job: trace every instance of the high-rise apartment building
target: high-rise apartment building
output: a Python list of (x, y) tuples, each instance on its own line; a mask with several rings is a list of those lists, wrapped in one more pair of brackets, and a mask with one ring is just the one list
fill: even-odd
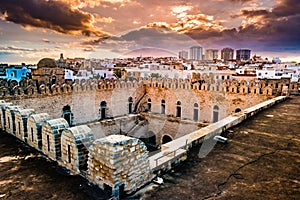
[(190, 59), (193, 60), (203, 60), (203, 48), (200, 46), (194, 46), (190, 48)]
[(236, 50), (236, 60), (249, 60), (251, 55), (251, 50), (247, 49), (238, 49), (240, 50)]
[(223, 61), (233, 60), (234, 50), (230, 48), (223, 48), (221, 51), (221, 59), (225, 60)]
[(186, 51), (180, 51), (179, 54), (179, 58), (182, 59), (188, 59), (188, 52)]
[(205, 52), (205, 60), (213, 60), (218, 59), (218, 50), (216, 49), (207, 49)]

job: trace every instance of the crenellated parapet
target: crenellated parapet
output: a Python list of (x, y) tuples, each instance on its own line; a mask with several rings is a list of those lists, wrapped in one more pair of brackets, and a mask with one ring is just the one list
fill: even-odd
[(132, 81), (128, 81), (113, 79), (92, 79), (86, 80), (76, 81), (70, 84), (65, 83), (61, 84), (42, 84), (38, 85), (32, 81), (22, 80), (19, 85), (13, 82), (8, 82), (1, 80), (0, 83), (0, 99), (16, 99), (40, 97), (47, 96), (62, 95), (66, 95), (76, 93), (94, 92), (112, 90), (117, 88), (120, 89), (136, 88), (142, 86), (143, 82), (134, 80)]
[(281, 92), (284, 87), (287, 87), (289, 91), (298, 91), (299, 83), (288, 83), (280, 80), (276, 81), (272, 80), (268, 81), (262, 80), (253, 80), (249, 81), (243, 80), (240, 81), (236, 80), (231, 81), (227, 79), (228, 80), (219, 80), (213, 81), (209, 79), (209, 75), (204, 75), (200, 77), (205, 79), (209, 81), (206, 81), (203, 79), (197, 81), (190, 79), (166, 79), (150, 78), (140, 79), (146, 86), (154, 88), (180, 89), (193, 90), (207, 91), (214, 92), (223, 92), (245, 94), (262, 94), (273, 95), (277, 93), (277, 92)]
[(174, 89), (197, 90), (215, 92), (224, 92), (246, 94), (250, 93), (253, 94), (264, 94), (264, 88), (268, 86), (272, 88), (272, 93), (267, 94), (274, 94), (280, 92), (284, 89), (290, 92), (298, 92), (299, 83), (290, 83), (284, 80), (253, 80), (249, 81), (243, 80), (240, 81), (236, 80), (232, 81), (228, 79), (222, 80), (221, 79), (215, 80), (213, 78), (213, 74), (202, 74), (198, 80), (194, 79), (149, 78), (139, 78), (135, 80), (111, 79), (94, 79), (75, 81), (74, 83), (52, 84), (53, 85), (45, 84), (38, 85), (31, 80), (22, 80), (19, 85), (15, 81), (7, 82), (0, 79), (0, 99), (8, 99), (39, 98), (44, 96), (65, 95), (69, 95), (73, 94), (106, 91), (117, 89), (124, 90), (132, 88), (144, 87)]

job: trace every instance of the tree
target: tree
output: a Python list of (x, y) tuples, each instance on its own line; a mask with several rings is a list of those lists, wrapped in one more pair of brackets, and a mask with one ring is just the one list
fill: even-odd
[(157, 73), (151, 73), (150, 77), (153, 78), (160, 78), (160, 75)]
[(124, 69), (117, 68), (119, 69), (114, 69), (114, 76), (117, 78), (122, 78), (122, 75), (127, 71)]

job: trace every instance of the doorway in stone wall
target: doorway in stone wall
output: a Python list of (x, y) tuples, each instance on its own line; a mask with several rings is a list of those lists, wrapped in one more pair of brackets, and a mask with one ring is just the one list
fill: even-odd
[(166, 104), (165, 106), (165, 101), (163, 98), (161, 101), (161, 114), (165, 114), (165, 110)]
[(100, 119), (105, 119), (106, 118), (106, 114), (107, 104), (105, 101), (102, 101), (100, 105), (100, 110), (99, 108), (100, 112)]
[(164, 135), (162, 138), (162, 144), (165, 144), (172, 141), (172, 138), (168, 135)]
[(51, 79), (51, 83), (52, 85), (56, 84), (57, 81), (56, 76), (52, 76)]
[(219, 108), (216, 104), (213, 108), (213, 123), (217, 122), (219, 119)]
[(124, 197), (125, 193), (124, 188), (125, 190), (125, 185), (123, 184), (119, 186), (119, 198), (123, 199), (121, 198)]
[(177, 101), (176, 110), (176, 117), (180, 117), (179, 118), (181, 117), (181, 102), (179, 101)]
[(62, 116), (68, 123), (70, 127), (72, 125), (73, 113), (72, 113), (70, 105), (67, 105), (63, 107), (62, 112)]
[(131, 114), (132, 112), (133, 99), (134, 98), (130, 97), (128, 99), (128, 113)]

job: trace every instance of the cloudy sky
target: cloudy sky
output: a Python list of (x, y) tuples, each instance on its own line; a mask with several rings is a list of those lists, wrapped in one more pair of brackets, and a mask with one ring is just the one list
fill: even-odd
[(177, 55), (179, 50), (188, 50), (190, 46), (201, 45), (204, 49), (215, 48), (220, 50), (225, 47), (237, 48), (249, 48), (255, 54), (270, 58), (279, 57), (285, 60), (295, 60), (300, 62), (300, 0), (294, 0), (164, 0), (0, 0), (0, 63), (35, 63), (43, 57), (58, 58), (60, 53), (69, 58), (80, 57), (108, 58), (130, 56), (140, 54), (144, 56), (152, 55), (156, 56)]

